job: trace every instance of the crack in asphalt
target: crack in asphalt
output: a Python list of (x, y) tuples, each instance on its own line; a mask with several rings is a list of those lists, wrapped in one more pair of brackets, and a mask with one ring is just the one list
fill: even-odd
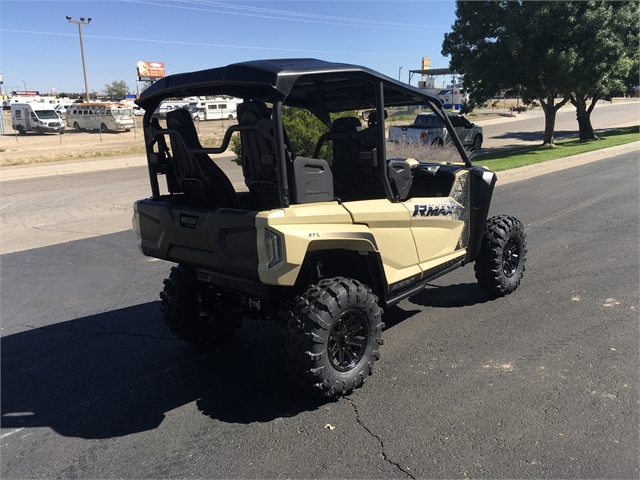
[[(172, 340), (172, 337), (163, 337), (155, 335), (128, 332), (108, 331), (105, 327), (94, 321), (93, 323), (103, 330), (101, 331), (82, 331), (62, 328), (48, 327), (37, 327), (29, 325), (21, 325), (22, 327), (34, 330), (46, 330), (67, 333), (72, 333), (81, 334), (81, 338), (76, 338), (59, 343), (59, 345), (69, 345), (81, 342), (85, 342), (88, 339), (106, 335), (119, 335), (133, 337), (148, 338), (160, 340)], [(49, 347), (45, 345), (28, 350), (22, 350), (10, 353), (2, 352), (2, 358), (31, 353)]]
[(401, 472), (411, 479), (415, 480), (415, 477), (408, 472), (397, 462), (395, 462), (388, 457), (385, 451), (385, 447), (382, 438), (371, 431), (363, 422), (360, 417), (357, 407), (352, 399), (347, 398), (349, 402), (353, 408), (356, 416), (356, 421), (369, 435), (377, 440), (380, 446), (381, 454), (383, 460), (397, 468)]

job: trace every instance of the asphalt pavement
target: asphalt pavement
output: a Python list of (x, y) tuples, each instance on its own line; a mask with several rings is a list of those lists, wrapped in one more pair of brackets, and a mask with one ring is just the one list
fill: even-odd
[[(130, 228), (130, 205), (122, 205), (124, 222), (105, 232), (103, 218), (79, 228), (77, 223), (39, 248), (25, 247), (30, 237), (45, 235), (42, 229), (15, 240), (24, 247), (1, 256), (1, 395), (0, 470), (3, 478), (612, 478), (639, 478), (640, 368), (638, 313), (639, 143), (500, 173), (490, 214), (512, 214), (524, 222), (530, 249), (522, 286), (509, 297), (490, 301), (477, 286), (470, 265), (434, 281), (426, 291), (386, 311), (382, 358), (364, 388), (337, 402), (322, 403), (302, 395), (286, 374), (282, 360), (280, 332), (274, 323), (246, 321), (229, 344), (214, 350), (195, 349), (174, 338), (160, 320), (158, 294), (170, 265), (138, 254)], [(2, 190), (36, 188), (47, 179), (57, 178), (61, 191), (72, 181), (88, 183), (83, 173), (145, 168), (144, 156), (84, 162), (1, 168)], [(45, 190), (25, 195), (44, 203), (66, 202)], [(88, 212), (98, 200), (82, 193)], [(57, 222), (59, 213), (51, 211), (49, 223)], [(229, 156), (216, 159), (229, 169)]]
[(521, 287), (510, 296), (490, 301), (478, 287), (470, 265), (434, 281), (426, 291), (384, 312), (384, 344), (374, 374), (361, 389), (341, 401), (325, 403), (304, 397), (284, 372), (279, 328), (273, 323), (246, 320), (229, 344), (209, 351), (191, 347), (173, 337), (160, 320), (158, 293), (170, 265), (139, 255), (131, 232), (121, 232), (2, 255), (1, 472), (5, 478), (639, 478), (639, 433), (638, 270), (639, 189), (637, 153), (631, 152), (612, 159), (496, 187), (490, 214), (512, 214), (524, 222), (529, 246), (527, 267)]

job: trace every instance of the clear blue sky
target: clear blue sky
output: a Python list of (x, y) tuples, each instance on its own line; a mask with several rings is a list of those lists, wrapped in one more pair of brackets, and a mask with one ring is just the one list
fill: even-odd
[[(440, 54), (444, 35), (455, 21), (455, 1), (398, 0), (392, 1), (363, 0), (263, 1), (158, 0), (66, 1), (0, 0), (0, 71), (3, 75), (3, 90), (18, 89), (38, 90), (42, 93), (85, 91), (77, 25), (68, 22), (65, 16), (92, 18), (91, 24), (82, 26), (89, 91), (99, 92), (115, 80), (124, 80), (133, 94), (136, 88), (135, 67), (137, 61), (164, 62), (167, 74), (204, 69), (254, 59), (308, 57), (367, 66), (397, 79), (401, 67), (402, 81), (408, 81), (408, 70), (420, 69), (422, 56), (431, 57), (431, 68), (446, 68), (449, 61)], [(449, 84), (450, 78), (438, 77), (436, 85)], [(414, 76), (412, 83), (416, 84), (419, 76)]]

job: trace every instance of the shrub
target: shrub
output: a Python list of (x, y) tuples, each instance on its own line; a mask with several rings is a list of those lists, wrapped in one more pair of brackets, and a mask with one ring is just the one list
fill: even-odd
[(471, 113), (475, 109), (477, 105), (475, 101), (472, 99), (462, 104), (460, 111), (460, 114), (465, 115)]
[[(284, 106), (282, 112), (284, 128), (288, 138), (291, 150), (298, 156), (311, 157), (313, 153), (318, 139), (329, 130), (317, 117), (307, 110), (291, 107)], [(242, 148), (240, 135), (234, 134), (231, 141), (231, 149), (236, 155), (235, 163), (240, 164)], [(332, 160), (332, 151), (330, 147), (330, 142), (326, 142), (321, 149), (319, 156), (329, 161)], [(351, 111), (331, 115), (332, 120), (343, 117), (350, 117), (357, 116), (357, 112)]]

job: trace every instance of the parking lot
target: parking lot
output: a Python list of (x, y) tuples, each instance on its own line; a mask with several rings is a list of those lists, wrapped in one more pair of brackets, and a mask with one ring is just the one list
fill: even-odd
[[(2, 255), (2, 430), (0, 434), (3, 478), (638, 478), (638, 258), (637, 253), (638, 209), (637, 152), (496, 188), (491, 214), (511, 213), (524, 221), (530, 248), (524, 283), (514, 294), (491, 302), (481, 294), (470, 265), (433, 282), (423, 293), (385, 311), (384, 351), (365, 387), (340, 402), (319, 403), (302, 395), (285, 371), (279, 328), (273, 323), (246, 320), (228, 345), (211, 351), (193, 348), (173, 337), (161, 320), (158, 293), (171, 265), (142, 256), (130, 230)], [(111, 214), (102, 203), (128, 195), (127, 205), (149, 191), (144, 167), (3, 182), (7, 218), (17, 216), (22, 210), (51, 213), (29, 232), (36, 237), (51, 229), (82, 230), (79, 222), (56, 223), (66, 195), (101, 222)]]

